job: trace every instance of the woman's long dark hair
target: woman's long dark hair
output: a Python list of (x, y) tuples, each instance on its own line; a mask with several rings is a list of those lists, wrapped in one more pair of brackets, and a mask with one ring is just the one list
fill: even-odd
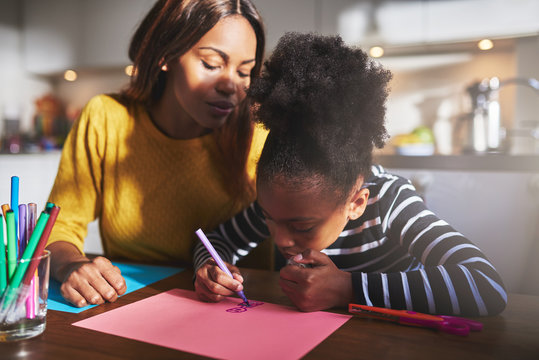
[[(127, 100), (141, 103), (147, 106), (155, 104), (161, 97), (165, 88), (166, 74), (161, 69), (161, 65), (181, 56), (191, 48), (211, 29), (222, 19), (232, 15), (242, 15), (251, 25), (257, 38), (256, 61), (250, 75), (253, 79), (260, 74), (265, 49), (265, 32), (262, 19), (251, 0), (158, 0), (143, 20), (134, 34), (129, 49), (129, 55), (135, 70), (128, 88), (121, 93)], [(254, 189), (248, 178), (246, 168), (253, 132), (250, 109), (251, 101), (247, 98), (229, 118), (222, 127), (214, 132), (226, 164), (229, 190), (236, 200), (246, 201), (252, 198)]]

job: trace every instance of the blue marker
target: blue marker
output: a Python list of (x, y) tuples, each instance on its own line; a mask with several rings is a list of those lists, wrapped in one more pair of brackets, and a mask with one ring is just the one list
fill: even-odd
[[(212, 257), (216, 262), (219, 268), (226, 273), (233, 279), (233, 276), (214, 248), (211, 243), (201, 229), (199, 229), (195, 232), (204, 245)], [(237, 294), (242, 298), (246, 305), (250, 305), (246, 297), (242, 291), (238, 291)]]
[(15, 239), (18, 239), (18, 226), (19, 216), (18, 212), (19, 204), (19, 177), (17, 176), (12, 176), (11, 179), (11, 202), (10, 206), (13, 211), (14, 211), (15, 227)]

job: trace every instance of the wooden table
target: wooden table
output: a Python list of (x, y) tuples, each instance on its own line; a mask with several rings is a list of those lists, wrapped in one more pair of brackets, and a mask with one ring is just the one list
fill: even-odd
[[(539, 359), (539, 297), (513, 294), (509, 298), (509, 305), (501, 315), (482, 319), (484, 329), (467, 337), (446, 334), (429, 329), (410, 327), (387, 322), (355, 317), (351, 319), (307, 355), (306, 359), (494, 359)], [(116, 302), (95, 307), (78, 314), (55, 311), (49, 311), (47, 317), (47, 328), (43, 334), (35, 338), (17, 342), (0, 344), (0, 359), (90, 359), (94, 360), (109, 359), (155, 359), (202, 358), (196, 355), (72, 326), (75, 322), (145, 298), (173, 288), (193, 289), (192, 271), (186, 270), (180, 273), (139, 290), (123, 296)], [(261, 270), (241, 269), (250, 298), (278, 304), (291, 305), (290, 301), (281, 291), (278, 285), (278, 273)]]

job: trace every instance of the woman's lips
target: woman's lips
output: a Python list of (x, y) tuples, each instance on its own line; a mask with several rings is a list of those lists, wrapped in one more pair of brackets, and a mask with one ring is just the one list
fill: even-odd
[(208, 104), (210, 107), (212, 114), (216, 116), (226, 116), (228, 115), (234, 110), (235, 106), (233, 103), (226, 101), (218, 101), (214, 102), (209, 102)]

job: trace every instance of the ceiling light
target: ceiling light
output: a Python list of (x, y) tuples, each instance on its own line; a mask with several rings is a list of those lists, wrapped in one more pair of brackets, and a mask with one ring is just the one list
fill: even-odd
[(483, 39), (479, 41), (477, 45), (480, 50), (488, 50), (492, 49), (494, 45), (492, 41), (489, 39)]
[(125, 68), (125, 74), (129, 76), (133, 76), (134, 72), (134, 66), (132, 65), (127, 65)]
[(73, 70), (66, 70), (64, 74), (64, 79), (67, 81), (73, 82), (74, 81), (77, 79), (77, 73)]
[(374, 46), (369, 49), (369, 55), (374, 58), (378, 58), (383, 56), (384, 52), (384, 50), (382, 47), (378, 46)]

